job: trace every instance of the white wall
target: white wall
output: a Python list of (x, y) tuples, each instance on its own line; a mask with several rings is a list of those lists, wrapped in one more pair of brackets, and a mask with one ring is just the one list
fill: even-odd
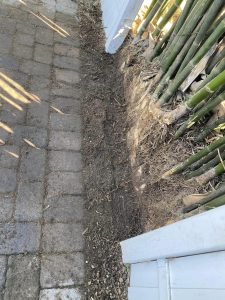
[(128, 33), (133, 21), (137, 15), (142, 4), (144, 0), (101, 0), (103, 15), (103, 25), (105, 30), (106, 38), (106, 52), (111, 53), (109, 54), (114, 54), (122, 44)]

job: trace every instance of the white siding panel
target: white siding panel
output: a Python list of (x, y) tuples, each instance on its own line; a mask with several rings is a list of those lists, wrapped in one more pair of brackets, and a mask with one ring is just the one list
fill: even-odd
[(215, 289), (225, 289), (225, 252), (220, 252), (216, 253), (213, 253), (186, 257), (174, 259), (169, 261), (170, 277), (170, 284), (172, 288), (182, 288)]
[[(210, 290), (203, 289), (205, 290), (197, 289), (180, 289), (176, 290), (171, 290), (172, 300), (224, 300), (225, 298), (225, 289), (223, 290)], [(145, 300), (145, 298), (139, 298), (139, 300)]]
[[(157, 288), (129, 288), (128, 291), (128, 300), (160, 300), (159, 297), (159, 293)], [(179, 300), (181, 300), (180, 298)]]
[(203, 253), (220, 251), (225, 250), (225, 206), (220, 207), (194, 217), (189, 218), (148, 233), (132, 238), (121, 243), (124, 263), (133, 263), (156, 260), (162, 258), (168, 258), (199, 254)]
[(148, 287), (155, 288), (159, 286), (158, 277), (158, 266), (157, 262), (148, 262), (146, 263), (132, 264), (131, 266), (130, 285), (132, 287)]
[(115, 53), (122, 44), (128, 33), (133, 21), (137, 15), (140, 8), (144, 0), (101, 0), (103, 15), (103, 25), (105, 30), (106, 40), (106, 51), (110, 53)]

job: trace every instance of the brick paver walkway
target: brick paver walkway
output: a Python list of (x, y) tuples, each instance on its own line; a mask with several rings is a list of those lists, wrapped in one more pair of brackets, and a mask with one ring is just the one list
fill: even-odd
[(0, 0), (0, 191), (0, 299), (11, 300), (41, 299), (74, 300), (82, 299), (82, 288), (84, 277), (84, 262), (82, 250), (84, 245), (82, 224), (83, 212), (83, 205), (81, 175), (81, 130), (79, 76), (79, 38), (76, 0)]

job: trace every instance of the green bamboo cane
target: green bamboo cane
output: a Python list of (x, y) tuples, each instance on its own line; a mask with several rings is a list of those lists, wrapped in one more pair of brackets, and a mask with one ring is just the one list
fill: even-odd
[(225, 56), (225, 47), (213, 57), (206, 69), (206, 73), (208, 74), (212, 73), (211, 72), (214, 68)]
[(201, 22), (200, 22), (188, 40), (181, 51), (180, 52), (177, 57), (172, 64), (161, 80), (160, 79), (160, 75), (164, 74), (160, 72), (159, 71), (159, 76), (158, 74), (157, 79), (160, 80), (156, 88), (153, 96), (156, 100), (162, 92), (164, 88), (169, 81), (172, 76), (179, 66), (189, 49), (194, 40), (198, 30), (201, 24)]
[[(186, 178), (187, 180), (197, 176), (199, 176), (204, 173), (211, 168), (216, 166), (219, 162), (220, 164), (220, 158), (218, 154), (216, 157), (211, 160), (207, 163), (203, 165), (198, 169), (189, 173), (185, 176), (185, 180)], [(222, 152), (221, 155), (221, 157), (224, 161), (225, 157), (225, 152)]]
[(183, 25), (189, 14), (191, 10), (196, 4), (198, 0), (188, 0), (182, 12), (177, 21), (177, 23), (172, 34), (164, 51), (163, 51), (161, 59), (164, 60), (165, 56), (167, 55), (167, 51), (170, 46), (172, 42)]
[(209, 153), (209, 154), (199, 160), (190, 166), (190, 170), (193, 171), (198, 169), (202, 166), (208, 163), (208, 162), (216, 157), (217, 157), (218, 153), (218, 149), (220, 152), (221, 153), (225, 151), (225, 145), (222, 145), (222, 146)]
[(203, 198), (196, 203), (194, 204), (192, 204), (184, 208), (183, 211), (185, 213), (187, 213), (199, 207), (200, 206), (205, 204), (216, 198), (220, 197), (220, 196), (225, 194), (225, 184), (222, 184), (219, 188), (215, 190), (208, 194)]
[(187, 0), (184, 8), (181, 14), (178, 19), (177, 24), (175, 27), (174, 31), (171, 37), (173, 39), (177, 34), (183, 25), (189, 14), (191, 10), (197, 2), (199, 0)]
[(138, 32), (136, 38), (135, 36), (134, 43), (135, 43), (141, 39), (142, 35), (145, 31), (147, 27), (152, 20), (155, 15), (156, 14), (158, 10), (161, 6), (163, 4), (164, 0), (158, 0), (155, 4), (142, 24)]
[[(225, 91), (225, 86), (222, 85), (209, 99), (209, 97), (203, 100), (195, 106), (192, 108), (192, 112), (195, 113), (204, 107), (208, 102), (210, 99), (210, 101), (214, 99), (218, 96), (224, 91)], [(197, 88), (196, 92), (200, 91)]]
[(144, 16), (144, 18), (145, 20), (155, 5), (158, 0), (153, 0), (151, 3), (151, 4), (147, 10)]
[(146, 60), (150, 62), (161, 53), (162, 50), (163, 52), (163, 48), (166, 43), (170, 37), (174, 29), (176, 23), (174, 23), (172, 27), (170, 29), (162, 38), (157, 44), (151, 53), (146, 56)]
[(218, 128), (221, 125), (225, 125), (225, 116), (223, 116), (221, 117), (217, 120), (211, 124), (209, 125), (199, 134), (195, 140), (196, 142), (200, 142), (210, 134), (213, 130)]
[(225, 20), (223, 20), (213, 33), (211, 35), (201, 47), (190, 62), (187, 65), (177, 76), (173, 82), (169, 85), (166, 93), (164, 93), (160, 101), (163, 104), (167, 102), (170, 98), (177, 90), (191, 72), (193, 68), (194, 68), (210, 49), (217, 41), (223, 34), (225, 31)]
[(153, 39), (154, 38), (158, 37), (160, 33), (165, 26), (176, 11), (179, 7), (183, 0), (174, 0), (174, 2), (173, 4), (165, 15), (155, 29), (152, 34)]
[(198, 1), (195, 7), (191, 12), (184, 24), (171, 44), (169, 49), (168, 50), (168, 56), (166, 56), (162, 63), (162, 68), (165, 73), (169, 68), (172, 63), (176, 58), (176, 57), (191, 34), (197, 25), (198, 23), (204, 15), (205, 12), (208, 8), (211, 1), (209, 0), (200, 0), (202, 1)]
[(179, 128), (175, 134), (175, 137), (176, 139), (183, 135), (186, 130), (190, 128), (198, 121), (208, 113), (215, 107), (223, 101), (225, 100), (225, 92), (224, 92), (213, 100), (211, 101), (209, 101), (209, 103), (199, 111), (197, 112), (193, 115)]
[(225, 161), (223, 161), (217, 165), (209, 170), (205, 173), (197, 177), (195, 177), (195, 180), (199, 183), (197, 184), (203, 185), (207, 183), (209, 181), (225, 172)]
[(188, 167), (199, 160), (203, 157), (207, 155), (216, 149), (225, 144), (225, 136), (217, 140), (195, 154), (191, 156), (183, 162), (182, 162), (175, 166), (171, 169), (165, 173), (164, 172), (163, 178), (165, 178), (171, 175), (180, 173), (186, 169)]
[(206, 204), (204, 206), (205, 210), (208, 210), (216, 208), (221, 206), (225, 204), (225, 195), (223, 195), (219, 197), (215, 199), (214, 199)]
[(198, 90), (196, 91), (198, 91), (202, 88), (209, 82), (214, 78), (220, 74), (224, 69), (225, 71), (225, 56), (213, 69), (209, 75), (204, 79), (198, 88)]
[[(205, 101), (210, 98), (214, 99), (215, 92), (221, 93), (221, 89), (223, 92), (223, 88), (225, 83), (225, 70), (224, 70), (212, 80), (196, 93), (189, 99), (183, 104), (179, 105), (175, 110), (169, 112), (165, 112), (163, 117), (165, 121), (165, 123), (170, 124), (174, 123), (175, 122), (180, 118), (189, 112), (201, 102), (204, 100)], [(160, 97), (159, 103), (160, 105), (164, 104)]]
[(205, 38), (207, 35), (207, 30), (210, 28), (211, 24), (215, 18), (218, 14), (224, 4), (224, 0), (214, 0), (213, 5), (210, 6), (203, 19), (203, 23), (193, 43), (181, 65), (179, 70), (178, 73), (184, 69), (184, 68), (187, 64), (193, 57), (197, 51), (201, 44), (205, 39)]
[(157, 24), (157, 23), (159, 19), (163, 14), (167, 6), (168, 2), (168, 0), (164, 0), (164, 1), (161, 6), (160, 8), (155, 15), (151, 22), (153, 24)]

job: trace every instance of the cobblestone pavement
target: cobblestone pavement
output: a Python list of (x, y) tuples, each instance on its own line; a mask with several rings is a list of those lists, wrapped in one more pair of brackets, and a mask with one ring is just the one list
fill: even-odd
[(81, 130), (79, 77), (79, 38), (77, 12), (77, 3), (69, 0), (0, 0), (0, 191), (0, 300), (18, 300), (35, 299), (47, 300), (57, 299), (78, 300), (82, 299), (84, 275), (84, 260), (82, 251), (84, 246), (82, 222), (83, 214), (83, 205), (81, 175)]

